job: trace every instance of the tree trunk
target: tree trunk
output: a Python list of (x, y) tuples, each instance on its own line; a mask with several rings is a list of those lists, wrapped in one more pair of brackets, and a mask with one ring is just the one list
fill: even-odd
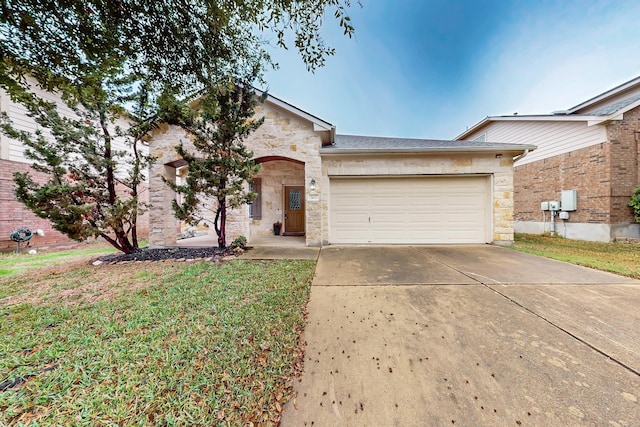
[(222, 201), (218, 200), (220, 212), (220, 224), (218, 236), (218, 247), (224, 249), (222, 248), (226, 248), (226, 201), (223, 199)]

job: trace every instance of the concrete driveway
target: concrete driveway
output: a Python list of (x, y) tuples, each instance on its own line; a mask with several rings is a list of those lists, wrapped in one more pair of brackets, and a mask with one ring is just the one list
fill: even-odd
[(294, 385), (298, 396), (286, 405), (281, 426), (519, 426), (580, 426), (591, 425), (624, 426), (640, 425), (640, 282), (495, 246), (395, 247), (328, 247), (321, 250), (310, 296), (304, 374)]

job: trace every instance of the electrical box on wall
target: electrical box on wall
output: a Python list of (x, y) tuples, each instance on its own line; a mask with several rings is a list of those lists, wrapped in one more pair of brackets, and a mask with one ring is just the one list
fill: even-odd
[(561, 211), (559, 214), (559, 218), (563, 220), (568, 220), (569, 218), (569, 212), (565, 211)]
[(549, 201), (549, 210), (554, 211), (559, 211), (560, 209), (560, 201)]
[(544, 211), (549, 211), (549, 202), (545, 201), (543, 202), (541, 202), (541, 210)]
[(561, 190), (561, 205), (563, 211), (575, 211), (577, 208), (577, 190)]

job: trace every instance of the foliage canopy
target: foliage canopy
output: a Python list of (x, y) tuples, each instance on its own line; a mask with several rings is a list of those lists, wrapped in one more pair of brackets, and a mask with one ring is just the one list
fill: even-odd
[[(256, 193), (249, 191), (246, 185), (259, 170), (259, 166), (252, 160), (253, 155), (244, 144), (244, 140), (263, 123), (264, 118), (255, 118), (255, 107), (266, 98), (266, 92), (258, 97), (250, 80), (232, 80), (209, 89), (197, 102), (194, 108), (173, 98), (161, 103), (166, 109), (175, 115), (166, 121), (180, 125), (190, 137), (193, 148), (188, 147), (183, 143), (176, 147), (176, 151), (186, 163), (187, 174), (183, 183), (179, 184), (164, 180), (181, 197), (181, 201), (174, 200), (172, 205), (176, 217), (193, 225), (203, 222), (213, 224), (218, 238), (218, 246), (222, 248), (226, 247), (226, 230), (227, 208), (236, 208), (255, 199)], [(213, 200), (212, 207), (207, 209), (203, 203), (206, 200)], [(208, 214), (209, 209), (215, 213), (212, 220)]]
[[(269, 34), (276, 37), (276, 45), (286, 49), (289, 36), (310, 71), (322, 66), (333, 50), (325, 44), (320, 32), (325, 14), (331, 12), (346, 35), (351, 36), (354, 30), (346, 13), (351, 0), (226, 0), (218, 1), (186, 0), (179, 2), (168, 0), (6, 0), (0, 4), (0, 86), (13, 101), (23, 105), (40, 128), (36, 133), (30, 133), (15, 127), (6, 115), (2, 116), (0, 130), (26, 146), (25, 157), (33, 161), (33, 168), (47, 177), (44, 185), (30, 173), (15, 174), (17, 198), (40, 216), (51, 220), (55, 228), (75, 239), (83, 239), (90, 235), (102, 236), (123, 252), (137, 251), (136, 222), (140, 212), (139, 189), (149, 162), (141, 143), (161, 119), (159, 100), (162, 93), (171, 93), (183, 99), (206, 88), (219, 87), (244, 75), (261, 76), (265, 66), (273, 65), (267, 51)], [(51, 102), (41, 97), (42, 90), (58, 95), (63, 102)], [(126, 150), (115, 149), (117, 140), (125, 143)]]

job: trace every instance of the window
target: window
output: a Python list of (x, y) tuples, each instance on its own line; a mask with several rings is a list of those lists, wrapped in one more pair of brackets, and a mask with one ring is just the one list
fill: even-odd
[(253, 182), (249, 184), (249, 191), (257, 193), (257, 197), (249, 206), (249, 217), (255, 220), (261, 220), (261, 178), (253, 178)]
[(472, 140), (472, 142), (486, 142), (486, 133), (485, 133), (481, 135)]

